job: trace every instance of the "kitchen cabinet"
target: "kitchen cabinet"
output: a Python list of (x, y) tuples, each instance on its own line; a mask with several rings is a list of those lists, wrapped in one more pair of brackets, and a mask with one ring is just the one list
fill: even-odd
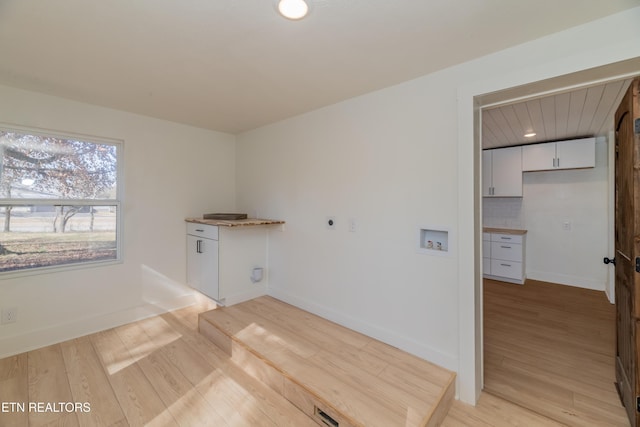
[(483, 271), (485, 275), (490, 273), (491, 267), (491, 233), (483, 232)]
[(525, 263), (526, 231), (521, 230), (492, 229), (483, 233), (483, 275), (487, 278), (519, 284), (523, 284), (525, 280)]
[(219, 287), (218, 264), (219, 260), (218, 249), (218, 227), (199, 224), (193, 224), (189, 223), (187, 226), (187, 283), (192, 287), (215, 300), (219, 300)]
[(535, 171), (556, 170), (586, 168), (591, 168), (595, 167), (595, 138), (581, 138), (583, 139), (536, 144), (522, 146), (522, 163), (523, 171)]
[[(187, 221), (187, 284), (202, 293), (213, 299), (220, 305), (231, 305), (260, 296), (265, 295), (268, 281), (267, 266), (267, 249), (268, 229), (266, 225), (283, 223), (282, 221), (262, 220), (251, 220), (219, 221), (199, 220), (195, 222)], [(257, 281), (253, 269), (261, 269), (262, 276)]]
[(522, 197), (522, 146), (487, 150), (482, 151), (482, 169), (483, 197)]

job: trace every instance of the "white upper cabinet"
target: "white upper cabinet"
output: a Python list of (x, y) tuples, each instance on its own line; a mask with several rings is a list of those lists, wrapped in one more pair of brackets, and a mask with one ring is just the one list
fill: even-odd
[(556, 150), (556, 143), (542, 143), (540, 144), (526, 145), (522, 147), (522, 159), (523, 171), (531, 171), (550, 170), (555, 168)]
[(482, 159), (483, 197), (522, 197), (522, 147), (517, 147), (513, 147), (489, 150), (484, 150)]
[(557, 169), (563, 169), (586, 168), (591, 168), (595, 167), (595, 138), (587, 138), (583, 139), (559, 142), (556, 144), (557, 159)]
[(591, 168), (595, 167), (595, 138), (582, 138), (584, 139), (528, 145), (522, 147), (522, 165), (523, 171), (537, 171), (566, 169), (587, 168)]

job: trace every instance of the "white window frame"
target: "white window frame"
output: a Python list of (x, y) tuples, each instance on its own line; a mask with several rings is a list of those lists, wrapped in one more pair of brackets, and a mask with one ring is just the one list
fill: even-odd
[(103, 145), (111, 145), (116, 147), (116, 199), (63, 199), (41, 198), (36, 199), (18, 198), (0, 198), (0, 206), (27, 206), (31, 205), (50, 206), (62, 205), (67, 206), (116, 206), (116, 258), (107, 260), (81, 261), (73, 263), (39, 267), (27, 268), (16, 270), (0, 272), (0, 280), (31, 275), (106, 266), (123, 263), (123, 249), (122, 240), (123, 232), (122, 209), (122, 200), (124, 184), (124, 140), (83, 134), (0, 123), (0, 130), (10, 132), (73, 140)]

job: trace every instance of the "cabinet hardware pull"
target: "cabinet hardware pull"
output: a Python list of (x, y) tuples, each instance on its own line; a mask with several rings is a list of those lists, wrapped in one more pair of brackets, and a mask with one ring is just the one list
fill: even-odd
[(513, 239), (511, 237), (507, 237), (501, 236), (500, 238), (503, 240), (509, 240)]
[(197, 229), (194, 231), (199, 232), (204, 232), (204, 229)]
[(499, 265), (507, 267), (511, 267), (511, 265), (510, 264), (506, 264), (502, 263)]
[(201, 247), (202, 241), (203, 240), (197, 240), (196, 245), (196, 252), (198, 253), (202, 253)]
[(511, 246), (507, 246), (501, 245), (501, 248), (509, 249), (513, 248)]

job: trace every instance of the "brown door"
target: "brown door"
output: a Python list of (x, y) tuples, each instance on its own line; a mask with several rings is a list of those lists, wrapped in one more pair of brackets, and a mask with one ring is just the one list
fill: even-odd
[(636, 268), (636, 262), (640, 262), (640, 210), (640, 128), (640, 109), (638, 93), (640, 79), (636, 78), (630, 86), (615, 114), (616, 133), (615, 168), (615, 254), (616, 336), (616, 378), (618, 389), (632, 426), (640, 426), (636, 398), (640, 389), (638, 370), (638, 362), (640, 330), (640, 271), (640, 263)]

